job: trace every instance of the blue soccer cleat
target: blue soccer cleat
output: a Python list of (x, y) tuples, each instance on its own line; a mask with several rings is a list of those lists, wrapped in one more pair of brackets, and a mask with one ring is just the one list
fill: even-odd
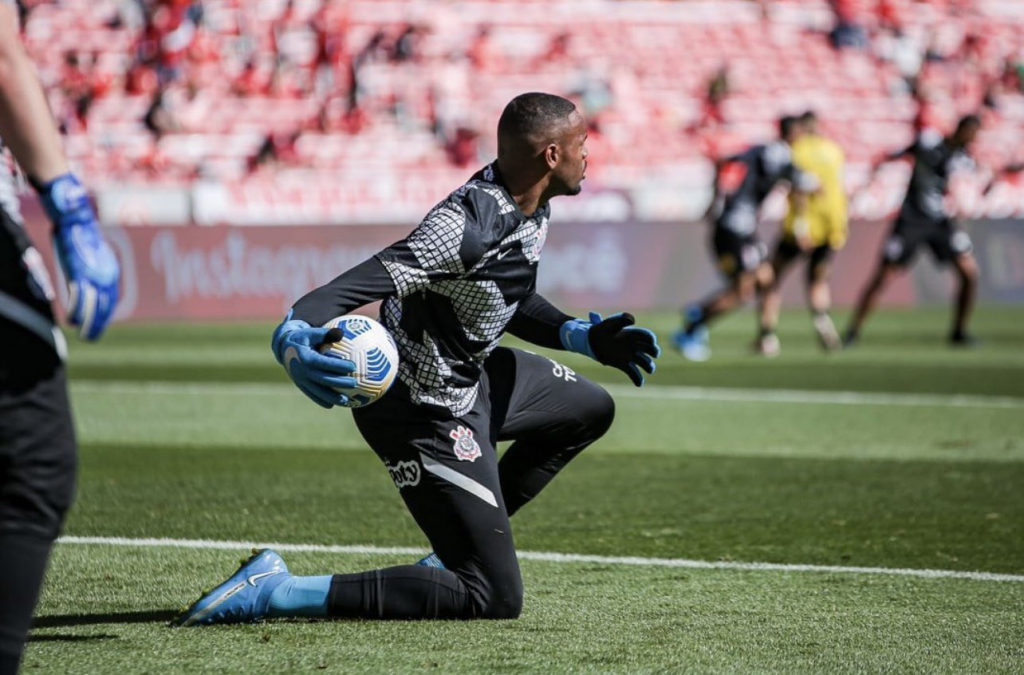
[(672, 341), (674, 345), (683, 355), (686, 359), (696, 362), (700, 362), (707, 361), (711, 355), (711, 350), (707, 343), (708, 336), (708, 332), (706, 328), (702, 326), (689, 333), (683, 330), (677, 331), (672, 337)]
[(705, 317), (703, 308), (698, 305), (691, 305), (683, 308), (683, 328), (672, 335), (672, 345), (686, 358), (691, 361), (700, 362), (707, 361), (711, 355), (711, 351), (708, 345), (709, 333), (707, 326), (703, 323)]
[(251, 557), (243, 562), (239, 569), (227, 580), (212, 590), (206, 593), (173, 621), (172, 625), (180, 627), (198, 625), (244, 623), (258, 622), (266, 616), (272, 592), (281, 583), (291, 576), (283, 559), (274, 550), (264, 549), (258, 551), (254, 549)]

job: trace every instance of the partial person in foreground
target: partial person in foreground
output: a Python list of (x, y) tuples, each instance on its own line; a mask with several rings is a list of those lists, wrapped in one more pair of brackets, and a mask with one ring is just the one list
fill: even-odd
[(913, 162), (912, 174), (903, 203), (890, 235), (885, 241), (878, 265), (862, 292), (843, 340), (844, 347), (852, 347), (857, 343), (865, 322), (889, 283), (910, 266), (919, 247), (926, 244), (940, 265), (951, 264), (960, 284), (955, 296), (953, 325), (948, 338), (951, 345), (972, 346), (976, 341), (967, 330), (976, 295), (979, 272), (969, 235), (958, 227), (945, 204), (950, 178), (956, 171), (974, 169), (974, 163), (967, 151), (981, 128), (980, 118), (972, 114), (960, 119), (954, 132), (945, 138), (933, 132), (925, 132), (910, 146), (885, 156), (875, 167), (875, 172), (884, 163), (910, 157)]
[(66, 347), (62, 333), (56, 327), (52, 310), (53, 290), (40, 255), (24, 231), (19, 208), (17, 171), (3, 147), (7, 148), (38, 193), (51, 220), (58, 257), (69, 286), (69, 321), (80, 328), (83, 339), (97, 340), (112, 317), (118, 297), (119, 266), (110, 248), (104, 241), (84, 189), (69, 169), (61, 141), (33, 65), (21, 45), (15, 2), (0, 0), (0, 157), (0, 345), (0, 503), (0, 675), (16, 673), (44, 576), (49, 553), (73, 498), (77, 457), (76, 443), (68, 401), (64, 362)]
[[(766, 145), (753, 146), (741, 154), (717, 160), (715, 166), (714, 195), (707, 214), (713, 223), (712, 242), (718, 268), (727, 280), (727, 285), (703, 302), (687, 306), (683, 311), (683, 328), (673, 336), (674, 344), (688, 360), (703, 361), (709, 359), (708, 326), (712, 321), (754, 299), (756, 292), (766, 290), (773, 282), (772, 267), (766, 260), (767, 249), (757, 233), (759, 210), (763, 202), (779, 183), (784, 181), (789, 184), (794, 206), (801, 217), (806, 207), (807, 195), (817, 187), (812, 176), (798, 170), (792, 162), (792, 146), (803, 133), (798, 118), (787, 116), (779, 121), (779, 139)], [(739, 187), (722, 200), (719, 193), (720, 173), (725, 166), (734, 163), (742, 164), (745, 174)]]
[(793, 163), (797, 168), (815, 179), (819, 189), (808, 195), (801, 214), (796, 194), (791, 194), (789, 208), (783, 223), (783, 232), (772, 257), (772, 280), (761, 296), (761, 332), (757, 345), (758, 351), (765, 356), (776, 356), (781, 348), (776, 332), (781, 304), (781, 282), (793, 263), (802, 258), (807, 260), (806, 298), (812, 317), (812, 325), (823, 348), (831, 351), (841, 347), (840, 338), (829, 313), (831, 308), (831, 290), (829, 284), (829, 274), (833, 255), (845, 245), (848, 232), (847, 200), (844, 183), (844, 154), (838, 144), (819, 133), (817, 116), (810, 110), (799, 118), (804, 132), (793, 144)]
[[(177, 625), (249, 622), (271, 617), (319, 616), (376, 619), (510, 619), (522, 612), (523, 588), (509, 519), (539, 493), (574, 457), (604, 434), (612, 423), (615, 403), (604, 389), (547, 357), (497, 345), (505, 331), (540, 346), (580, 353), (624, 371), (637, 386), (644, 384), (644, 372), (653, 373), (659, 349), (653, 332), (636, 327), (630, 314), (578, 319), (559, 311), (535, 291), (537, 268), (547, 233), (551, 198), (580, 193), (587, 162), (585, 119), (570, 101), (550, 94), (534, 93), (519, 95), (507, 105), (498, 123), (498, 157), (435, 207), (409, 236), (300, 299), (273, 335), (272, 350), (301, 391), (322, 407), (345, 406), (349, 399), (334, 389), (352, 387), (353, 363), (317, 353), (327, 333), (324, 322), (381, 299), (380, 320), (397, 342), (400, 359), (398, 381), (378, 402), (352, 411), (358, 429), (388, 470), (405, 503), (436, 552), (420, 563), (358, 573), (305, 577), (291, 576), (278, 553), (260, 550), (229, 579), (197, 601), (177, 619)], [(499, 460), (495, 446), (503, 440), (515, 441)]]

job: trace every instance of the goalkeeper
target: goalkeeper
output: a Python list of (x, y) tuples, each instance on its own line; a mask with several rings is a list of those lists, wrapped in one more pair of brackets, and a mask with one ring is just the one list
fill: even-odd
[[(523, 589), (509, 518), (538, 494), (574, 457), (604, 434), (612, 423), (615, 405), (605, 390), (565, 367), (537, 354), (497, 346), (505, 331), (542, 347), (579, 352), (625, 372), (638, 387), (644, 383), (644, 372), (653, 373), (659, 350), (654, 333), (634, 326), (630, 314), (581, 320), (562, 313), (536, 292), (537, 268), (547, 233), (551, 198), (580, 193), (587, 163), (585, 120), (570, 101), (553, 95), (530, 92), (509, 102), (498, 123), (498, 158), (434, 208), (409, 236), (300, 299), (273, 337), (273, 351), (301, 391), (324, 408), (347, 403), (344, 387), (353, 387), (352, 363), (316, 353), (327, 331), (314, 326), (382, 298), (380, 319), (396, 340), (401, 360), (397, 382), (380, 401), (352, 412), (360, 432), (385, 465), (410, 512), (436, 552), (420, 563), (358, 573), (305, 577), (291, 576), (282, 558), (269, 549), (258, 552), (229, 579), (192, 605), (176, 622), (181, 625), (247, 622), (269, 617), (317, 616), (380, 619), (515, 619), (522, 609)], [(515, 441), (499, 460), (495, 446), (503, 440)]]
[(67, 392), (64, 337), (55, 324), (52, 308), (53, 290), (41, 258), (24, 231), (19, 210), (18, 179), (3, 147), (5, 143), (37, 191), (54, 226), (55, 247), (69, 287), (69, 318), (86, 340), (98, 339), (112, 317), (118, 297), (119, 266), (109, 246), (104, 241), (84, 189), (69, 170), (58, 132), (31, 62), (21, 45), (14, 0), (0, 0), (0, 171), (0, 344), (4, 345), (0, 360), (0, 562), (0, 675), (16, 673), (50, 552), (73, 498), (77, 451)]
[(837, 144), (819, 133), (817, 116), (810, 110), (799, 118), (804, 132), (793, 145), (793, 162), (798, 169), (814, 177), (819, 188), (807, 196), (807, 202), (801, 215), (791, 196), (790, 207), (783, 224), (783, 233), (772, 256), (773, 280), (761, 295), (761, 335), (758, 342), (760, 354), (776, 356), (780, 347), (776, 332), (781, 302), (780, 286), (783, 277), (793, 263), (802, 257), (807, 259), (806, 295), (814, 329), (824, 350), (836, 350), (842, 346), (840, 337), (830, 316), (831, 294), (828, 279), (833, 256), (846, 242), (848, 231), (847, 200), (844, 184), (844, 153)]

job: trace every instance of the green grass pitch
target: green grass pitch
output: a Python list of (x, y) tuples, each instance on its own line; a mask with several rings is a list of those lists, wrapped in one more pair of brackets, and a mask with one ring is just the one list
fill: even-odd
[[(176, 611), (233, 571), (244, 550), (133, 545), (134, 538), (427, 548), (385, 472), (357, 434), (347, 411), (322, 411), (291, 387), (268, 351), (271, 325), (116, 326), (100, 345), (71, 344), (72, 393), (81, 446), (79, 496), (64, 533), (74, 537), (122, 538), (121, 543), (57, 544), (24, 664), (25, 673), (283, 673), (287, 672), (590, 673), (734, 672), (739, 673), (1024, 673), (1024, 582), (851, 573), (849, 567), (968, 571), (1024, 576), (1024, 310), (985, 308), (974, 324), (985, 345), (973, 351), (951, 350), (943, 343), (948, 321), (946, 310), (886, 311), (869, 324), (858, 349), (828, 356), (817, 351), (806, 313), (784, 314), (781, 357), (765, 361), (749, 354), (754, 320), (747, 312), (729, 318), (713, 329), (711, 362), (691, 365), (667, 349), (647, 388), (632, 391), (623, 375), (569, 354), (555, 357), (612, 387), (619, 414), (610, 434), (574, 462), (513, 524), (521, 551), (599, 555), (581, 562), (524, 559), (525, 609), (521, 620), (503, 622), (274, 621), (252, 626), (169, 629), (165, 623)], [(412, 553), (308, 551), (284, 554), (293, 571), (303, 574), (346, 572), (415, 560)], [(618, 556), (833, 566), (831, 571), (711, 569), (619, 564)], [(666, 339), (677, 318), (667, 313), (640, 317)]]

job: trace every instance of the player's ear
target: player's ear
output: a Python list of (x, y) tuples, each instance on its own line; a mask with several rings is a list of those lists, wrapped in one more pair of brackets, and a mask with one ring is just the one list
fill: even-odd
[(550, 143), (545, 147), (544, 152), (545, 160), (549, 168), (553, 170), (557, 165), (561, 158), (561, 150), (556, 143)]

